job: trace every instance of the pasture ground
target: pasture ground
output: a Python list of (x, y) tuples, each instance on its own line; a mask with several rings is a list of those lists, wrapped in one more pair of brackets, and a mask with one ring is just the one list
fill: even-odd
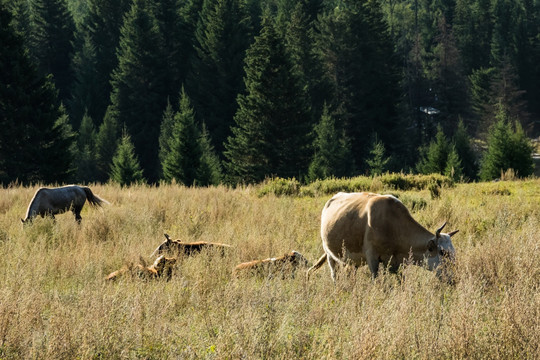
[[(257, 196), (257, 188), (187, 188), (174, 185), (122, 188), (112, 185), (90, 186), (95, 193), (112, 203), (101, 210), (85, 206), (80, 227), (70, 213), (58, 216), (56, 221), (40, 218), (24, 229), (20, 221), (37, 187), (13, 187), (0, 189), (0, 359), (346, 359), (540, 359), (540, 183), (540, 179), (521, 181), (458, 185), (440, 190), (440, 197), (432, 199), (429, 191), (379, 191), (398, 195), (420, 223), (431, 230), (448, 220), (447, 231), (460, 229), (453, 241), (457, 251), (456, 286), (440, 283), (431, 272), (415, 266), (406, 266), (399, 275), (385, 274), (372, 281), (365, 266), (355, 273), (342, 269), (336, 285), (332, 283), (327, 265), (314, 273), (308, 283), (302, 274), (293, 279), (231, 278), (231, 269), (240, 262), (281, 255), (293, 249), (303, 253), (312, 263), (323, 253), (318, 233), (321, 209), (330, 196), (300, 197)], [(127, 278), (111, 284), (104, 280), (107, 274), (142, 256), (150, 263), (149, 255), (164, 239), (163, 232), (186, 241), (202, 240), (232, 244), (236, 249), (223, 257), (210, 251), (180, 261), (171, 281), (145, 281)]]

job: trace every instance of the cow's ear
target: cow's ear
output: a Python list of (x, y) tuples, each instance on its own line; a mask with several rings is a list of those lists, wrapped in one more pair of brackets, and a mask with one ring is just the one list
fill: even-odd
[(431, 241), (430, 239), (427, 245), (427, 248), (429, 252), (434, 252), (436, 250), (437, 246), (435, 240), (432, 239)]

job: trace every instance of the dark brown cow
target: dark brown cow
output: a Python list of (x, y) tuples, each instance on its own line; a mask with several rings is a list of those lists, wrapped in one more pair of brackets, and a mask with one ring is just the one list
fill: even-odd
[(150, 257), (156, 256), (165, 253), (172, 253), (190, 255), (200, 252), (202, 249), (209, 248), (220, 249), (222, 256), (226, 250), (232, 248), (232, 246), (227, 244), (210, 242), (203, 241), (191, 242), (183, 242), (179, 240), (172, 240), (168, 234), (164, 234), (166, 240), (156, 248)]
[(115, 280), (124, 275), (129, 274), (134, 277), (137, 277), (145, 279), (154, 279), (162, 277), (169, 279), (172, 274), (173, 268), (177, 261), (177, 258), (169, 258), (162, 255), (156, 259), (152, 265), (148, 267), (144, 259), (140, 258), (141, 263), (134, 266), (133, 264), (127, 265), (120, 269), (108, 275), (106, 279), (109, 280)]
[(236, 266), (233, 271), (233, 275), (237, 277), (243, 274), (258, 274), (264, 276), (271, 276), (276, 273), (281, 273), (283, 279), (288, 274), (294, 277), (296, 269), (300, 266), (306, 267), (310, 264), (303, 255), (296, 251), (292, 251), (277, 258), (269, 258), (261, 260), (255, 260), (242, 263)]
[(426, 229), (413, 219), (406, 207), (396, 197), (389, 195), (381, 195), (362, 192), (364, 193), (338, 193), (327, 202), (322, 211), (321, 222), (321, 231), (322, 245), (325, 252), (313, 267), (309, 269), (307, 274), (321, 266), (327, 259), (331, 272), (332, 278), (335, 282), (335, 268), (337, 263), (350, 262), (357, 266), (367, 264), (373, 276), (377, 276), (380, 262), (390, 266), (390, 270), (396, 271), (401, 263), (410, 258), (417, 264), (426, 263), (428, 269), (436, 271), (439, 276), (445, 275), (450, 276), (441, 264), (454, 259), (455, 253), (451, 238), (457, 231), (453, 231), (447, 234), (441, 232), (444, 224), (433, 234)]

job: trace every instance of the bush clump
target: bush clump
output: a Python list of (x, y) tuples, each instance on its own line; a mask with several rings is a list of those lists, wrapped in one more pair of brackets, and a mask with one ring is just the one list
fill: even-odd
[(276, 196), (297, 196), (299, 193), (300, 185), (299, 181), (294, 178), (290, 179), (275, 177), (277, 178), (266, 179), (262, 184), (260, 188), (257, 192), (257, 195), (260, 197), (267, 195), (272, 194)]
[(330, 178), (322, 180), (317, 180), (301, 187), (299, 180), (294, 179), (274, 178), (268, 179), (261, 185), (257, 192), (258, 196), (264, 196), (270, 194), (278, 196), (317, 196), (333, 194), (340, 192), (382, 191), (399, 190), (422, 190), (435, 187), (439, 188), (446, 187), (451, 187), (455, 184), (451, 178), (440, 174), (422, 175), (417, 175), (398, 173), (387, 173), (380, 176), (373, 177), (361, 176), (350, 178)]

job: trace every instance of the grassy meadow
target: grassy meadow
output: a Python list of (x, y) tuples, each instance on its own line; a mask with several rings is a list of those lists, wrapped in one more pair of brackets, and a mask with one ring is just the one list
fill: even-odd
[[(366, 181), (367, 190), (398, 195), (417, 220), (431, 231), (448, 220), (446, 231), (460, 229), (453, 239), (457, 254), (455, 286), (439, 282), (431, 272), (416, 266), (405, 266), (399, 275), (384, 273), (373, 281), (366, 266), (355, 273), (342, 269), (334, 286), (326, 265), (313, 274), (308, 283), (302, 273), (292, 279), (256, 277), (231, 278), (231, 271), (239, 262), (278, 256), (295, 249), (314, 262), (323, 252), (319, 236), (320, 211), (331, 195), (310, 191), (294, 196), (277, 196), (258, 187), (230, 188), (188, 188), (176, 185), (121, 187), (113, 185), (91, 185), (93, 192), (111, 203), (100, 209), (84, 205), (82, 224), (78, 226), (71, 213), (57, 216), (56, 220), (39, 218), (24, 229), (20, 221), (37, 187), (14, 186), (0, 190), (0, 359), (381, 359), (540, 359), (540, 179), (468, 184), (402, 191), (390, 189), (380, 181)], [(164, 239), (164, 231), (174, 239), (216, 241), (236, 246), (223, 257), (210, 251), (178, 261), (172, 280), (145, 281), (128, 277), (113, 283), (104, 280), (107, 274), (142, 257), (151, 264), (150, 254)]]

